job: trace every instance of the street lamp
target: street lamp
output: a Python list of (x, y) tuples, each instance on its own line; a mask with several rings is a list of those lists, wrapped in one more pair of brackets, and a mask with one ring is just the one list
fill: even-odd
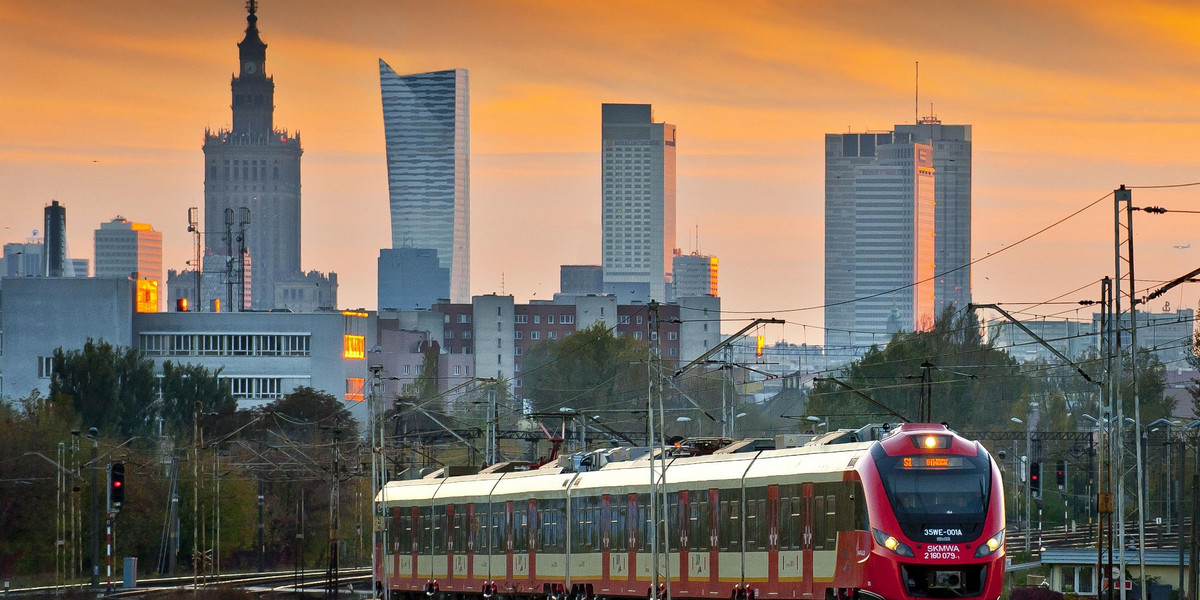
[[(687, 423), (694, 421), (692, 418), (685, 416), (677, 417), (676, 421), (680, 423), (684, 423), (684, 429), (686, 433)], [(700, 437), (700, 422), (696, 421), (697, 425), (696, 438)]]
[[(1030, 546), (1030, 520), (1031, 488), (1030, 484), (1027, 480), (1024, 486), (1025, 517), (1024, 520), (1025, 541), (1024, 550), (1029, 552)], [(1031, 458), (1031, 437), (1029, 425), (1026, 421), (1018, 417), (1011, 417), (1010, 421), (1024, 426), (1026, 434), (1026, 454), (1021, 457), (1023, 465), (1023, 475), (1029, 472), (1029, 462)]]

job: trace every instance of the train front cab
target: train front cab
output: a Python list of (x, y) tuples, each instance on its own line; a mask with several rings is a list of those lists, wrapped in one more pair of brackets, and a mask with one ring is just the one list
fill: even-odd
[(862, 595), (893, 600), (912, 598), (976, 598), (995, 600), (1001, 593), (1005, 555), (1003, 539), (1005, 526), (1002, 486), (999, 470), (981, 445), (957, 436), (941, 426), (906, 424), (893, 436), (872, 447), (868, 457), (858, 463), (867, 503), (874, 546), (865, 562)]

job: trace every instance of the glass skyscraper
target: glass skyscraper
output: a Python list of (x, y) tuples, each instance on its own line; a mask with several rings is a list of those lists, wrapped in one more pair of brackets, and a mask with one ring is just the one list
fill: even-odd
[(649, 297), (663, 301), (667, 299), (666, 285), (670, 280), (671, 261), (676, 245), (676, 127), (664, 122), (653, 122), (651, 104), (602, 104), (602, 264), (605, 284), (649, 284)]
[(381, 58), (379, 64), (387, 159), (393, 249), (410, 248), (436, 250), (439, 265), (450, 272), (449, 298), (456, 303), (470, 302), (469, 256), (470, 192), (469, 178), (470, 156), (468, 72), (465, 68), (406, 75), (399, 75)]

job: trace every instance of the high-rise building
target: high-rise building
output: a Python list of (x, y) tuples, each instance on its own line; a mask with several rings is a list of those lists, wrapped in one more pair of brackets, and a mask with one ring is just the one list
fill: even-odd
[(930, 145), (933, 149), (933, 166), (937, 177), (935, 217), (935, 260), (937, 277), (934, 288), (935, 298), (935, 314), (939, 315), (948, 306), (953, 305), (962, 310), (971, 302), (971, 281), (972, 125), (945, 125), (934, 117), (924, 117), (915, 125), (895, 125), (897, 139)]
[(440, 301), (449, 301), (450, 277), (448, 268), (440, 266), (437, 251), (432, 249), (396, 248), (392, 249), (381, 249), (377, 265), (377, 305), (380, 310), (387, 309), (407, 310), (428, 309)]
[(119, 216), (107, 223), (102, 223), (94, 234), (95, 277), (124, 277), (163, 282), (162, 249), (162, 232), (154, 231), (149, 224), (132, 222)]
[(227, 224), (227, 209), (238, 215), (246, 215), (241, 209), (248, 209), (251, 222), (245, 229), (244, 238), (246, 249), (255, 266), (254, 283), (249, 304), (256, 309), (274, 308), (275, 284), (291, 279), (304, 279), (301, 267), (301, 196), (300, 161), (302, 152), (299, 134), (276, 128), (273, 123), (274, 83), (265, 70), (265, 44), (259, 37), (256, 0), (249, 0), (245, 37), (239, 44), (240, 72), (231, 79), (233, 127), (216, 131), (206, 130), (203, 148), (205, 159), (205, 195), (204, 234), (207, 253), (232, 257), (230, 238), (240, 233)]
[(705, 296), (718, 296), (718, 257), (693, 252), (687, 255), (677, 254), (673, 257), (673, 281), (672, 286), (674, 293), (669, 300), (673, 301), (678, 298)]
[(66, 208), (56, 200), (44, 209), (45, 245), (43, 254), (44, 268), (41, 274), (51, 277), (62, 277), (68, 262), (66, 243)]
[(599, 265), (560, 265), (560, 280), (559, 293), (568, 296), (573, 296), (603, 293), (603, 268)]
[(441, 266), (450, 272), (450, 300), (459, 303), (470, 302), (469, 240), (470, 226), (470, 138), (468, 72), (465, 68), (406, 75), (399, 75), (381, 58), (379, 66), (387, 160), (392, 231), (392, 248), (435, 249)]
[(666, 300), (666, 284), (671, 281), (670, 260), (676, 246), (676, 130), (674, 125), (654, 122), (650, 104), (602, 104), (602, 264), (605, 284), (648, 283), (651, 299)]
[(896, 140), (891, 133), (826, 134), (826, 262), (825, 299), (826, 347), (854, 345), (860, 347), (884, 343), (898, 330), (912, 331), (931, 323), (934, 316), (935, 175), (933, 165), (933, 149), (929, 145)]

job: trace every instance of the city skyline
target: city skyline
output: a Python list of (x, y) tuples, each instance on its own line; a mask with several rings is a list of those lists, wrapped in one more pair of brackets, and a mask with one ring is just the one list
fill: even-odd
[[(993, 254), (1125, 184), (1157, 185), (1196, 181), (1200, 43), (1193, 38), (1200, 10), (1171, 3), (1060, 5), (982, 3), (904, 7), (881, 3), (804, 6), (762, 3), (738, 9), (720, 4), (654, 4), (632, 12), (612, 6), (371, 3), (345, 7), (267, 1), (259, 5), (262, 36), (271, 42), (271, 74), (279, 78), (276, 120), (305, 133), (303, 240), (306, 264), (339, 273), (344, 307), (372, 307), (377, 250), (388, 246), (386, 167), (376, 61), (383, 56), (401, 73), (464, 67), (472, 70), (472, 294), (510, 293), (519, 301), (548, 298), (556, 291), (559, 265), (601, 262), (599, 120), (601, 103), (646, 102), (681, 132), (678, 166), (678, 228), (699, 231), (700, 251), (722, 257), (721, 291), (727, 318), (782, 316), (795, 324), (766, 334), (798, 343), (821, 341), (822, 311), (773, 312), (822, 305), (822, 146), (824, 132), (880, 130), (925, 114), (974, 126), (973, 257)], [(55, 200), (70, 208), (69, 247), (84, 257), (94, 228), (119, 213), (164, 233), (164, 269), (183, 269), (192, 252), (184, 212), (203, 199), (202, 127), (227, 128), (232, 24), (244, 15), (241, 1), (183, 6), (68, 3), (70, 9), (4, 2), (0, 26), (10, 58), (0, 102), (15, 118), (0, 135), (0, 242), (20, 242), (41, 225), (43, 207)], [(1110, 201), (972, 268), (974, 301), (1013, 303), (1094, 298), (1092, 282), (1112, 271), (1112, 213)], [(1137, 215), (1138, 274), (1149, 286), (1195, 268), (1193, 237), (1194, 217)], [(1134, 203), (1188, 210), (1191, 190), (1134, 190)], [(1175, 307), (1194, 307), (1197, 292), (1185, 285), (1164, 297)], [(914, 111), (913, 64), (921, 62), (920, 98)], [(1048, 306), (1037, 311), (1077, 316), (1072, 307)], [(652, 25), (672, 21), (670, 32)]]

